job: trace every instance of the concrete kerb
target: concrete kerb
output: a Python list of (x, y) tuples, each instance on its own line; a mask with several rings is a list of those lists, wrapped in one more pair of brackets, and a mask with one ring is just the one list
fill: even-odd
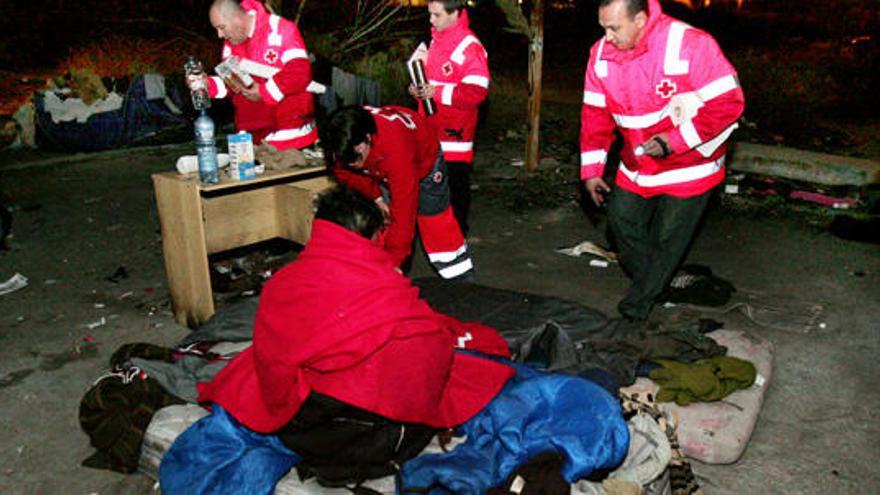
[(737, 143), (732, 150), (729, 162), (729, 169), (733, 171), (773, 176), (828, 186), (866, 186), (880, 183), (880, 162), (869, 160), (782, 147), (748, 143)]

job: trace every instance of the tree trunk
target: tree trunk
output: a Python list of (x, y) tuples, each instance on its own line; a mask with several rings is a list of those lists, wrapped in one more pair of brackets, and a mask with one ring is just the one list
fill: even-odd
[(542, 75), (543, 47), (544, 19), (544, 0), (535, 0), (533, 6), (530, 18), (531, 38), (529, 49), (528, 90), (528, 134), (526, 139), (525, 162), (526, 171), (534, 171), (538, 168), (540, 135), (540, 118)]

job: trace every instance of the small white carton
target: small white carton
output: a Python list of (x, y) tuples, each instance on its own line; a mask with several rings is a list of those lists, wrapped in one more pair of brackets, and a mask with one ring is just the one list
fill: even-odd
[(236, 134), (227, 135), (229, 155), (230, 156), (229, 175), (235, 180), (246, 180), (256, 178), (252, 134), (243, 131)]

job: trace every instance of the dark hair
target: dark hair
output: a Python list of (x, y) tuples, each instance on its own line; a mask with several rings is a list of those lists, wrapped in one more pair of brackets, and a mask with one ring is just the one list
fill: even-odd
[(315, 219), (320, 219), (337, 224), (370, 240), (383, 224), (383, 216), (377, 205), (357, 191), (339, 186), (321, 194), (316, 201)]
[(332, 165), (338, 163), (346, 165), (355, 162), (359, 157), (354, 148), (358, 145), (368, 141), (368, 136), (377, 132), (376, 125), (372, 115), (366, 110), (359, 106), (347, 106), (338, 109), (327, 116), (323, 123), (318, 125), (321, 144), (328, 164)]
[(626, 6), (629, 17), (632, 18), (641, 11), (644, 11), (647, 15), (649, 12), (647, 0), (599, 0), (599, 7), (605, 7), (617, 1), (623, 2)]
[(428, 4), (429, 3), (439, 3), (443, 4), (444, 9), (448, 15), (454, 12), (463, 10), (466, 6), (467, 2), (466, 0), (429, 0)]

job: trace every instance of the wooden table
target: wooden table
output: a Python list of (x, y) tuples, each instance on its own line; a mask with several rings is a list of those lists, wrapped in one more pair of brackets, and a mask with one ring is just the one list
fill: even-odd
[(196, 327), (205, 322), (215, 313), (210, 277), (208, 255), (277, 237), (303, 244), (309, 239), (313, 215), (312, 202), (317, 193), (329, 187), (330, 183), (324, 165), (278, 171), (268, 171), (251, 180), (236, 181), (223, 177), (219, 183), (210, 185), (199, 183), (197, 174), (180, 174), (175, 171), (152, 174), (161, 228), (167, 281), (176, 321), (190, 327)]

